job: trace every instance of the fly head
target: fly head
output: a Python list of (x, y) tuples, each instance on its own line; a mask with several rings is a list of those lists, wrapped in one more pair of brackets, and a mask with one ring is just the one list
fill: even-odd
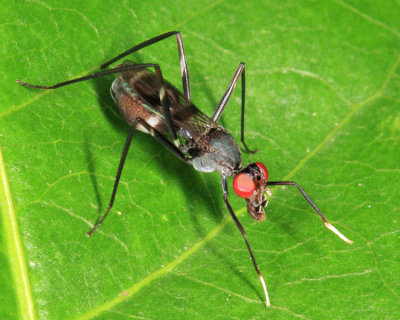
[(267, 189), (266, 185), (268, 180), (268, 172), (264, 164), (260, 162), (256, 162), (247, 166), (238, 172), (233, 181), (233, 188), (236, 194), (246, 200), (248, 213), (257, 221), (261, 221), (265, 219), (265, 214), (264, 209), (267, 205), (268, 202), (265, 193)]

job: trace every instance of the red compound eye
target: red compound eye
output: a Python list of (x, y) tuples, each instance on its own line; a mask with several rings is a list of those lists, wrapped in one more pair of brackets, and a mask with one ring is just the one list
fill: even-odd
[(255, 162), (255, 163), (259, 169), (260, 169), (264, 176), (265, 181), (267, 182), (268, 180), (268, 173), (267, 169), (264, 164), (263, 164), (260, 162)]
[(252, 178), (249, 174), (245, 173), (241, 173), (237, 175), (236, 175), (233, 181), (233, 188), (236, 194), (240, 197), (244, 198), (248, 198), (254, 193), (255, 189), (255, 183), (254, 183)]

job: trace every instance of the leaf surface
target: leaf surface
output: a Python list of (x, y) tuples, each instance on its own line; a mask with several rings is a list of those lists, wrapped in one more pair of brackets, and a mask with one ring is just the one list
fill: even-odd
[[(116, 5), (112, 2), (15, 1), (3, 3), (0, 19), (2, 93), (0, 97), (0, 144), (1, 276), (0, 319), (276, 319), (391, 319), (400, 317), (399, 269), (400, 265), (399, 243), (400, 107), (400, 36), (399, 3), (388, 0), (378, 6), (372, 1), (309, 1), (201, 1), (181, 3), (126, 1)], [(102, 63), (137, 43), (170, 30), (182, 31), (189, 66), (194, 104), (211, 116), (240, 61), (246, 61), (246, 136), (248, 147), (260, 149), (256, 155), (243, 154), (243, 162), (262, 161), (268, 168), (271, 180), (294, 180), (302, 186), (333, 224), (355, 243), (351, 246), (341, 241), (325, 228), (318, 217), (295, 189), (274, 188), (264, 223), (254, 223), (245, 211), (245, 203), (231, 192), (231, 202), (244, 226), (269, 290), (272, 308), (265, 308), (262, 289), (242, 239), (223, 203), (218, 174), (203, 174), (180, 162), (147, 135), (136, 133), (123, 173), (114, 208), (100, 230), (88, 239), (85, 234), (107, 207), (122, 149), (129, 129), (120, 116), (109, 94), (112, 76), (85, 82), (53, 91), (43, 91), (24, 88), (14, 83), (17, 78), (33, 83), (49, 85), (96, 71)], [(159, 63), (166, 78), (180, 88), (179, 64), (175, 40), (170, 39), (134, 54), (130, 59), (140, 62)], [(240, 93), (237, 88), (220, 122), (240, 139)]]

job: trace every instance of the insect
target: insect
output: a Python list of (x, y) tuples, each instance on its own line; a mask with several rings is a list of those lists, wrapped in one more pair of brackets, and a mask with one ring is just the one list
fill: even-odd
[(112, 69), (102, 71), (82, 77), (58, 83), (52, 86), (36, 85), (17, 80), (22, 86), (40, 89), (54, 89), (75, 83), (113, 74), (118, 74), (111, 87), (111, 94), (123, 117), (129, 125), (130, 129), (119, 164), (109, 205), (101, 219), (86, 235), (90, 237), (102, 224), (112, 208), (127, 154), (135, 131), (139, 130), (151, 135), (178, 158), (201, 172), (209, 172), (218, 171), (221, 176), (223, 199), (229, 212), (244, 240), (264, 291), (266, 306), (270, 307), (270, 301), (264, 279), (260, 271), (243, 227), (234, 212), (228, 199), (227, 178), (233, 177), (233, 190), (240, 197), (246, 200), (248, 213), (257, 221), (265, 220), (265, 208), (268, 202), (266, 195), (271, 195), (268, 186), (284, 185), (293, 186), (300, 192), (323, 221), (325, 226), (350, 245), (352, 242), (327, 221), (323, 214), (307, 194), (297, 183), (290, 181), (268, 181), (268, 172), (266, 166), (259, 161), (242, 167), (241, 152), (237, 143), (227, 130), (218, 123), (237, 83), (241, 78), (241, 141), (245, 150), (250, 153), (256, 153), (247, 147), (244, 137), (245, 97), (245, 63), (240, 63), (213, 115), (209, 118), (192, 103), (189, 74), (181, 33), (177, 31), (170, 31), (136, 45), (102, 65), (100, 69), (104, 69), (113, 63), (134, 52), (175, 35), (177, 43), (183, 89), (183, 93), (164, 79), (158, 64), (148, 63), (138, 64), (128, 60)]

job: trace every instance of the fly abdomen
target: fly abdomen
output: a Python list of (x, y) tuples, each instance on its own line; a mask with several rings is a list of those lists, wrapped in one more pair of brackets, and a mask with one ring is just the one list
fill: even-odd
[[(132, 125), (138, 118), (142, 119), (152, 127), (163, 133), (167, 131), (164, 118), (155, 108), (148, 105), (138, 97), (136, 93), (121, 76), (113, 81), (110, 91), (111, 91), (111, 95), (117, 105), (122, 116), (129, 125)], [(149, 133), (148, 130), (139, 124), (137, 129), (145, 133)]]

